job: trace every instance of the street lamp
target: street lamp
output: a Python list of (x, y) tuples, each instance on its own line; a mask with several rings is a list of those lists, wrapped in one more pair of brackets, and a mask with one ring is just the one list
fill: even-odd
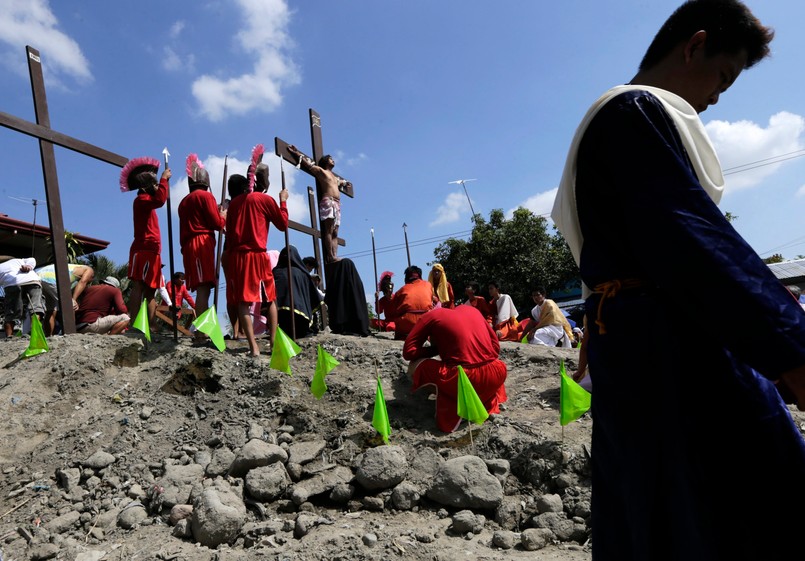
[(451, 181), (447, 184), (461, 184), (463, 188), (469, 204), (471, 211), (472, 215), (471, 220), (474, 220), (475, 214), (474, 210), (472, 206), (470, 198), (467, 191), (465, 183), (470, 181), (474, 181), (478, 179), (459, 179), (461, 180)]

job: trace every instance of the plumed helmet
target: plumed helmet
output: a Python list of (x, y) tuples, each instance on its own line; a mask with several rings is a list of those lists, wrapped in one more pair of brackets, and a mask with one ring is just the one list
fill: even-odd
[(187, 172), (189, 186), (191, 190), (202, 187), (208, 189), (210, 186), (209, 174), (196, 154), (191, 154), (187, 157), (186, 164), (186, 174)]
[(156, 177), (159, 167), (159, 160), (149, 157), (138, 157), (128, 161), (121, 171), (120, 180), (120, 186), (121, 192), (135, 191), (148, 186), (156, 182)]
[(263, 144), (257, 144), (252, 150), (251, 161), (249, 166), (247, 175), (248, 175), (249, 184), (248, 191), (253, 192), (256, 181), (256, 174), (257, 168), (261, 163), (264, 152), (264, 148)]

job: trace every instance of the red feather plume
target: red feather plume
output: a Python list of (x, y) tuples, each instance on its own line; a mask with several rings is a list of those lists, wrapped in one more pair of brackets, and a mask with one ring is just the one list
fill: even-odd
[(257, 144), (252, 150), (251, 162), (248, 169), (249, 192), (252, 192), (256, 183), (256, 167), (262, 162), (262, 158), (265, 150), (263, 144)]
[(188, 177), (190, 181), (197, 181), (196, 172), (199, 170), (204, 169), (203, 163), (201, 162), (196, 154), (190, 154), (186, 160), (186, 172)]

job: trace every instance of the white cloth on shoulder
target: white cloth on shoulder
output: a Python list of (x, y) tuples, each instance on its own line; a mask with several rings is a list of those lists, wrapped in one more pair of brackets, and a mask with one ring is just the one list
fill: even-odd
[[(689, 103), (679, 96), (669, 91), (649, 86), (627, 84), (612, 88), (603, 94), (592, 106), (582, 120), (573, 137), (551, 214), (552, 219), (569, 246), (577, 265), (579, 265), (583, 241), (578, 218), (575, 193), (576, 167), (579, 145), (590, 123), (600, 109), (613, 98), (625, 92), (639, 90), (646, 91), (658, 98), (675, 125), (701, 185), (715, 203), (719, 204), (724, 188), (724, 179), (720, 163), (714, 148), (696, 111)], [(590, 294), (589, 288), (583, 285), (583, 298)]]

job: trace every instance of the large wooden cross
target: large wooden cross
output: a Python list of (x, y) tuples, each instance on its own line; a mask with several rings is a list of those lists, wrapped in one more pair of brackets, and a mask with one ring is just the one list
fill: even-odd
[[(311, 140), (313, 152), (313, 161), (317, 163), (324, 154), (323, 148), (320, 116), (313, 108), (309, 109)], [(297, 223), (289, 224), (292, 228), (312, 235), (314, 239), (314, 254), (320, 271), (324, 272), (320, 241), (322, 228), (320, 219), (318, 228), (299, 228)], [(275, 136), (275, 154), (296, 167), (299, 159), (288, 151), (288, 143)], [(352, 183), (346, 183), (338, 187), (340, 192), (350, 197), (355, 198)], [(321, 200), (322, 195), (317, 185), (315, 208), (318, 209), (318, 201)], [(313, 204), (311, 204), (311, 220), (313, 224), (317, 223)], [(339, 237), (338, 246), (346, 246), (346, 241)], [(338, 178), (344, 178), (335, 173)]]
[(123, 168), (129, 159), (55, 131), (51, 129), (46, 95), (39, 51), (27, 45), (26, 50), (36, 118), (36, 123), (32, 123), (0, 111), (0, 125), (28, 135), (38, 139), (45, 185), (46, 197), (55, 262), (55, 269), (60, 309), (62, 313), (62, 326), (65, 334), (72, 334), (76, 332), (75, 316), (73, 308), (68, 269), (68, 260), (54, 149), (54, 144)]

